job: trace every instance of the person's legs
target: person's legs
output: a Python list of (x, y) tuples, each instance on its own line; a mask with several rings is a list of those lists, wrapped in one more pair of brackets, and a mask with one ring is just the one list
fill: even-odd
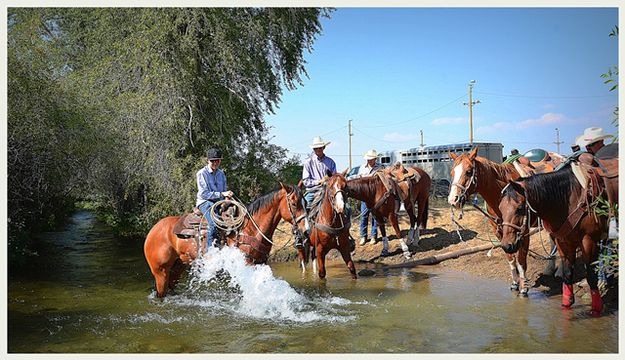
[[(371, 216), (372, 220), (371, 233), (371, 237), (372, 241), (376, 241), (374, 240), (377, 239), (377, 235), (378, 231), (377, 227), (377, 222), (374, 216)], [(368, 211), (370, 211), (369, 209)]]
[(197, 206), (202, 212), (208, 223), (207, 236), (207, 248), (213, 245), (215, 238), (219, 235), (215, 228), (215, 223), (210, 214), (211, 209), (214, 204), (215, 203), (211, 201), (207, 201)]
[(366, 243), (367, 239), (367, 231), (369, 214), (369, 210), (365, 202), (361, 202), (361, 206), (360, 209), (361, 213), (360, 228), (360, 240), (359, 245), (363, 245)]

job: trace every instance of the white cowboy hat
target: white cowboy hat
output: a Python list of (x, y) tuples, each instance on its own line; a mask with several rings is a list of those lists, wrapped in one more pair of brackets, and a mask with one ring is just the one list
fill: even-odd
[(611, 135), (604, 133), (603, 129), (598, 127), (590, 127), (592, 128), (587, 128), (582, 135), (583, 137), (582, 139), (588, 143), (586, 144), (591, 144), (597, 141), (609, 138), (611, 137)]
[(330, 144), (330, 141), (324, 141), (321, 137), (317, 136), (315, 137), (314, 137), (311, 145), (309, 145), (312, 149), (324, 147), (329, 144)]
[(584, 135), (583, 134), (578, 136), (577, 136), (575, 140), (575, 145), (577, 145), (581, 148), (579, 149), (585, 149), (585, 146), (589, 144), (590, 143), (583, 139)]
[(363, 158), (366, 160), (376, 159), (378, 155), (377, 151), (373, 149), (372, 149), (368, 151), (363, 155)]

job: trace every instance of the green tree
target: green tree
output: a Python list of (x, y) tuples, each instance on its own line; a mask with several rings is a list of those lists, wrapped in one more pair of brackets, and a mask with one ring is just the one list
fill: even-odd
[[(10, 145), (9, 154), (20, 154), (21, 163), (9, 162), (10, 188), (36, 174), (57, 187), (51, 192), (66, 200), (80, 198), (94, 201), (110, 222), (129, 233), (142, 234), (162, 216), (188, 211), (196, 198), (195, 172), (206, 163), (205, 150), (213, 146), (222, 148), (226, 156), (222, 165), (227, 173), (230, 186), (244, 202), (276, 186), (284, 168), (297, 164), (297, 159), (287, 157), (286, 150), (269, 143), (263, 116), (275, 110), (284, 89), (294, 89), (306, 75), (304, 53), (312, 50), (312, 44), (321, 31), (320, 17), (331, 15), (329, 9), (305, 8), (10, 8), (9, 13), (9, 106), (9, 126), (12, 136), (30, 141), (28, 146), (18, 141)], [(56, 172), (42, 172), (35, 169), (19, 170), (32, 154), (40, 154), (38, 164), (44, 159), (57, 166)], [(23, 191), (14, 190), (9, 213), (11, 217), (27, 208), (21, 198)], [(35, 144), (54, 151), (54, 156), (35, 150)], [(44, 143), (27, 132), (35, 127)], [(32, 205), (47, 206), (45, 201), (34, 200)], [(52, 105), (33, 107), (33, 103)], [(25, 88), (26, 83), (40, 88)], [(40, 117), (32, 115), (36, 108)]]

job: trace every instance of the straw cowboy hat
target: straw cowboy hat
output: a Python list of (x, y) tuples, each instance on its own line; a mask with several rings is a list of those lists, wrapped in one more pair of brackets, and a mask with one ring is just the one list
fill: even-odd
[(377, 151), (373, 149), (372, 149), (368, 151), (363, 155), (363, 158), (366, 160), (376, 159), (378, 155)]
[(312, 149), (324, 147), (329, 144), (330, 144), (330, 141), (324, 141), (321, 137), (317, 136), (315, 137), (314, 137), (311, 145), (309, 145)]
[(598, 127), (590, 127), (592, 128), (587, 128), (582, 135), (582, 139), (588, 143), (586, 144), (591, 144), (600, 140), (606, 139), (611, 137), (611, 135), (604, 133), (603, 129)]

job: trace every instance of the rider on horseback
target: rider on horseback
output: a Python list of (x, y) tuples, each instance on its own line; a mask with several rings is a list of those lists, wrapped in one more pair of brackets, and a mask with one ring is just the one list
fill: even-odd
[(211, 209), (216, 202), (228, 198), (234, 197), (233, 191), (227, 190), (227, 181), (224, 172), (219, 168), (222, 158), (222, 152), (218, 149), (212, 148), (207, 151), (208, 164), (197, 172), (196, 176), (198, 189), (196, 205), (203, 213), (208, 222), (208, 231), (207, 238), (208, 246), (218, 243), (219, 237), (219, 233), (216, 229), (214, 221), (210, 214)]

